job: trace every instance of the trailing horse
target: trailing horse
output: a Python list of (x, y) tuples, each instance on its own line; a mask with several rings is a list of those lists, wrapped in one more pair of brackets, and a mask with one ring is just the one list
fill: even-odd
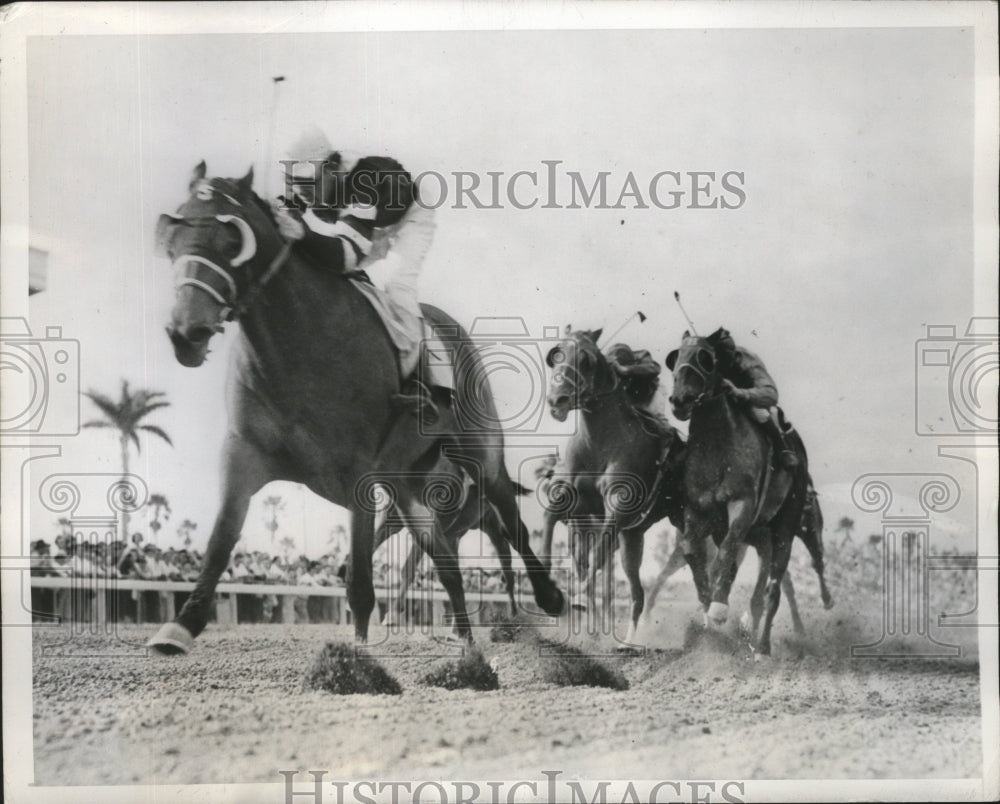
[[(721, 624), (728, 618), (728, 599), (744, 544), (753, 544), (761, 555), (762, 571), (751, 605), (754, 636), (763, 612), (764, 626), (757, 648), (762, 655), (769, 655), (771, 631), (794, 538), (801, 525), (810, 485), (805, 450), (796, 433), (787, 436), (799, 457), (799, 466), (789, 469), (775, 465), (772, 445), (766, 434), (728, 394), (711, 338), (700, 338), (685, 332), (680, 348), (669, 354), (666, 363), (673, 372), (674, 385), (670, 400), (675, 415), (682, 421), (690, 420), (684, 475), (684, 550), (693, 573), (700, 600), (712, 621)], [(706, 569), (706, 541), (710, 536), (718, 547), (717, 572), (710, 584)], [(822, 556), (821, 544), (809, 547), (813, 557)], [(763, 580), (764, 564), (768, 576)], [(822, 563), (816, 569), (822, 575)]]
[[(252, 171), (241, 179), (206, 179), (205, 164), (199, 163), (189, 185), (190, 196), (173, 215), (160, 216), (157, 243), (174, 264), (177, 290), (168, 333), (179, 363), (195, 368), (204, 362), (210, 340), (227, 320), (238, 319), (241, 328), (232, 353), (227, 396), (229, 422), (222, 453), (222, 501), (195, 588), (174, 622), (165, 624), (149, 644), (163, 653), (188, 652), (194, 637), (204, 628), (218, 579), (240, 534), (251, 497), (267, 483), (278, 479), (298, 482), (351, 512), (351, 560), (347, 568), (347, 596), (354, 618), (356, 639), (365, 642), (375, 598), (372, 577), (375, 506), (371, 496), (375, 488), (390, 485), (398, 508), (423, 548), (435, 556), (440, 578), (451, 601), (460, 635), (471, 638), (458, 559), (430, 510), (412, 490), (413, 467), (399, 464), (398, 452), (382, 443), (388, 431), (398, 432), (399, 413), (391, 400), (401, 390), (396, 353), (382, 321), (364, 295), (344, 276), (307, 262), (281, 238), (267, 205), (252, 191)], [(492, 398), (476, 377), (486, 377), (477, 349), (463, 329), (440, 310), (424, 306), (425, 317), (436, 326), (447, 349), (466, 358), (457, 361), (455, 407), (466, 406), (479, 429), (462, 432), (454, 454), (497, 511), (507, 535), (525, 563), (537, 604), (549, 614), (563, 610), (563, 596), (531, 549), (528, 533), (519, 515), (514, 488), (504, 464), (503, 437)], [(441, 439), (425, 437), (415, 416), (404, 426), (410, 439), (424, 439), (430, 467)]]
[[(676, 431), (655, 421), (651, 415), (639, 411), (630, 401), (618, 375), (596, 345), (601, 332), (573, 332), (550, 351), (546, 361), (553, 370), (548, 395), (550, 410), (555, 419), (563, 422), (572, 408), (581, 410), (579, 429), (570, 439), (563, 462), (566, 488), (573, 502), (565, 511), (570, 518), (575, 511), (587, 516), (602, 515), (601, 528), (596, 540), (607, 545), (603, 552), (611, 553), (609, 539), (617, 539), (632, 601), (630, 623), (625, 642), (633, 643), (638, 620), (644, 608), (644, 594), (639, 574), (646, 528), (667, 515), (679, 525), (681, 512), (673, 468), (679, 459), (682, 445)], [(605, 604), (613, 600), (613, 561), (605, 560), (609, 568), (605, 573)]]

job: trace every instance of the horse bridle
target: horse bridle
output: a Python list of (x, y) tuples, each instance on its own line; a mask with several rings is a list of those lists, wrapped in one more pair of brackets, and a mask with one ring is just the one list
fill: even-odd
[[(710, 401), (724, 394), (724, 390), (714, 394), (709, 394), (709, 390), (712, 386), (709, 375), (705, 370), (689, 360), (676, 367), (674, 374), (679, 374), (682, 369), (686, 369), (702, 379), (704, 389), (700, 395), (693, 401), (692, 408), (697, 408), (705, 402)], [(705, 351), (711, 353), (713, 360), (718, 361), (718, 357), (714, 351), (704, 346), (700, 346), (698, 351)]]
[[(603, 391), (597, 391), (589, 388), (589, 384), (585, 385), (586, 391), (580, 392), (580, 385), (586, 383), (586, 378), (576, 365), (571, 365), (565, 361), (558, 370), (563, 373), (564, 381), (569, 387), (578, 403), (579, 409), (585, 412), (591, 412), (593, 404), (613, 394), (619, 389), (620, 379), (616, 372), (611, 371), (612, 383), (611, 387)], [(566, 373), (571, 368), (573, 372), (574, 377), (566, 377)]]
[[(266, 270), (241, 292), (232, 274), (216, 262), (201, 254), (187, 254), (177, 257), (173, 262), (175, 292), (186, 286), (192, 286), (207, 294), (221, 305), (216, 329), (221, 329), (222, 324), (239, 318), (247, 311), (262, 289), (285, 264), (291, 252), (291, 243), (285, 242)], [(220, 224), (233, 224), (239, 229), (241, 236), (240, 254), (228, 261), (231, 269), (236, 269), (248, 262), (256, 255), (256, 237), (248, 222), (237, 215), (227, 214), (218, 214), (213, 216), (189, 217), (167, 215), (177, 223), (195, 227), (206, 227)], [(213, 278), (222, 280), (221, 291), (208, 280)]]

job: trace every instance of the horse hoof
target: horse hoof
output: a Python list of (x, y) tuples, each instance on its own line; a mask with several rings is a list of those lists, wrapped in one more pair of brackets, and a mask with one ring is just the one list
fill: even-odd
[(543, 610), (547, 614), (551, 616), (558, 616), (563, 614), (566, 608), (565, 599), (560, 589), (554, 584), (552, 584), (548, 593), (541, 599), (536, 595), (536, 602)]
[(147, 647), (151, 648), (162, 655), (171, 655), (186, 654), (190, 651), (194, 638), (188, 629), (176, 622), (169, 622), (162, 625), (156, 634), (147, 643)]
[(771, 663), (772, 659), (770, 653), (754, 652), (754, 662), (766, 665)]
[(833, 598), (828, 596), (828, 597), (824, 598), (823, 602), (824, 604), (824, 608), (828, 610), (833, 608), (834, 604)]
[(728, 618), (728, 604), (713, 601), (710, 605), (708, 611), (708, 618), (713, 621), (716, 625), (724, 625)]

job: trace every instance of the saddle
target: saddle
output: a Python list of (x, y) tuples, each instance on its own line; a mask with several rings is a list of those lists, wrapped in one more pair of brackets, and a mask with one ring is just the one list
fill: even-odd
[(423, 335), (419, 343), (414, 344), (394, 314), (383, 292), (373, 284), (364, 271), (355, 271), (348, 275), (348, 280), (364, 297), (378, 316), (393, 346), (400, 380), (404, 386), (415, 382), (440, 388), (455, 389), (455, 381), (451, 351), (437, 335), (427, 320), (421, 319)]

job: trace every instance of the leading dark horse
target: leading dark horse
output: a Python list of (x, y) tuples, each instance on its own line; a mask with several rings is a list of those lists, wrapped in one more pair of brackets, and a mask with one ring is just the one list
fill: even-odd
[[(252, 191), (252, 171), (241, 179), (207, 179), (204, 162), (195, 168), (188, 199), (174, 215), (161, 216), (157, 240), (177, 271), (177, 293), (168, 331), (178, 362), (191, 368), (203, 364), (211, 337), (231, 318), (239, 319), (240, 331), (233, 349), (227, 396), (229, 423), (222, 454), (222, 502), (195, 588), (174, 622), (165, 624), (149, 644), (164, 653), (188, 652), (194, 637), (203, 630), (218, 579), (240, 534), (252, 495), (273, 479), (298, 482), (351, 512), (351, 559), (347, 568), (347, 596), (354, 618), (356, 639), (365, 642), (375, 599), (372, 576), (375, 506), (371, 497), (373, 488), (391, 486), (395, 504), (424, 549), (435, 557), (439, 576), (450, 597), (459, 634), (471, 637), (457, 557), (437, 525), (432, 511), (412, 491), (413, 468), (397, 465), (396, 451), (380, 449), (398, 414), (391, 401), (400, 389), (396, 355), (382, 321), (360, 291), (343, 276), (308, 263), (284, 243), (264, 202)], [(464, 466), (498, 514), (513, 545), (523, 558), (538, 606), (551, 615), (563, 611), (563, 596), (529, 546), (529, 535), (519, 515), (513, 484), (504, 463), (502, 431), (498, 425), (464, 432), (453, 458)], [(445, 313), (427, 306), (424, 311), (449, 349), (462, 351), (467, 358), (458, 362), (455, 404), (472, 410), (471, 420), (486, 424), (499, 421), (492, 398), (470, 373), (486, 376), (470, 337)], [(417, 417), (412, 417), (412, 438), (421, 438)], [(428, 438), (428, 452), (438, 442)]]
[[(686, 331), (679, 349), (667, 356), (667, 366), (673, 371), (674, 385), (670, 399), (675, 416), (682, 421), (690, 420), (684, 476), (685, 500), (684, 545), (700, 598), (711, 620), (721, 624), (728, 618), (728, 599), (744, 544), (754, 544), (767, 564), (765, 623), (756, 650), (769, 656), (771, 631), (794, 538), (800, 527), (809, 489), (805, 450), (797, 435), (788, 437), (800, 459), (798, 468), (774, 468), (771, 442), (763, 431), (726, 391), (713, 339), (692, 336)], [(718, 546), (717, 569), (711, 586), (706, 570), (705, 542), (710, 535)], [(750, 602), (755, 631), (765, 602)]]

